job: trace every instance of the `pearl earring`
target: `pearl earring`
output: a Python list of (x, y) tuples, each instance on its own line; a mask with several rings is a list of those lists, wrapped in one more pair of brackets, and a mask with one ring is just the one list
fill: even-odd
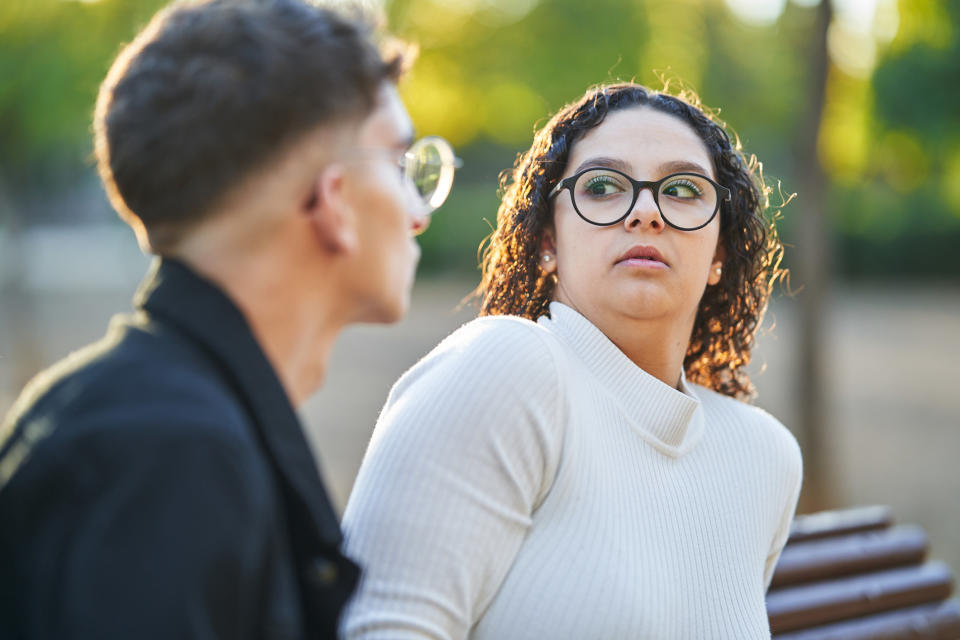
[(721, 275), (722, 269), (721, 267), (717, 267), (715, 270), (715, 272), (717, 275)]
[(548, 263), (552, 260), (552, 256), (549, 254), (544, 254), (542, 258), (542, 259), (544, 263)]

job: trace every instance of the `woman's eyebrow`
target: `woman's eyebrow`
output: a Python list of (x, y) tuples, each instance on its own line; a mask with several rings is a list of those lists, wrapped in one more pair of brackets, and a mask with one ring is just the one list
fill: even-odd
[(629, 175), (633, 169), (630, 164), (622, 160), (614, 158), (601, 156), (589, 158), (580, 164), (574, 172), (574, 175), (587, 168), (594, 167), (602, 167), (615, 169), (623, 172)]
[(683, 160), (676, 160), (663, 163), (659, 167), (660, 171), (665, 175), (670, 173), (681, 172), (695, 172), (709, 177), (711, 174), (706, 168), (695, 162)]
[[(602, 156), (589, 158), (580, 164), (574, 172), (574, 175), (587, 168), (598, 167), (610, 168), (618, 170), (632, 176), (632, 165), (620, 159)], [(707, 169), (698, 163), (686, 160), (673, 160), (659, 164), (658, 170), (663, 175), (680, 172), (693, 172), (702, 174), (709, 177), (712, 174)]]

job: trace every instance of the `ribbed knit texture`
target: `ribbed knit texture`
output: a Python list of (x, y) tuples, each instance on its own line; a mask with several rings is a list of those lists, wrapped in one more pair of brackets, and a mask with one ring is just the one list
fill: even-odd
[(344, 515), (347, 553), (362, 564), (365, 574), (358, 593), (345, 616), (342, 630), (346, 638), (423, 638), (627, 640), (641, 639), (770, 638), (763, 596), (791, 523), (801, 483), (801, 458), (795, 438), (766, 412), (683, 381), (678, 391), (639, 369), (589, 321), (568, 307), (553, 302), (550, 316), (536, 323), (513, 317), (487, 317), (472, 321), (450, 336), (397, 382), (380, 417)]

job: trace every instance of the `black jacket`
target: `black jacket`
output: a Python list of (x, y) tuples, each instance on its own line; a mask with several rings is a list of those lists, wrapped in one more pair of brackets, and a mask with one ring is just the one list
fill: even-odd
[(357, 583), (358, 568), (340, 553), (341, 532), (293, 407), (239, 309), (216, 287), (179, 262), (159, 260), (137, 293), (135, 313), (115, 318), (105, 338), (49, 369), (28, 385), (3, 424), (0, 445), (0, 639), (137, 638), (334, 638), (338, 615)]

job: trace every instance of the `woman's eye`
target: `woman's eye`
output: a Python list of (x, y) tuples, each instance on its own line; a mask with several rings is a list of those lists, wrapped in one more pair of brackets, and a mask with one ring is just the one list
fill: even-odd
[(588, 180), (584, 186), (584, 191), (587, 195), (596, 196), (601, 196), (624, 192), (624, 190), (622, 186), (616, 178), (609, 176), (597, 176)]
[(665, 195), (677, 198), (687, 199), (694, 198), (700, 198), (703, 194), (703, 190), (694, 183), (688, 180), (676, 180), (664, 185), (660, 191)]

